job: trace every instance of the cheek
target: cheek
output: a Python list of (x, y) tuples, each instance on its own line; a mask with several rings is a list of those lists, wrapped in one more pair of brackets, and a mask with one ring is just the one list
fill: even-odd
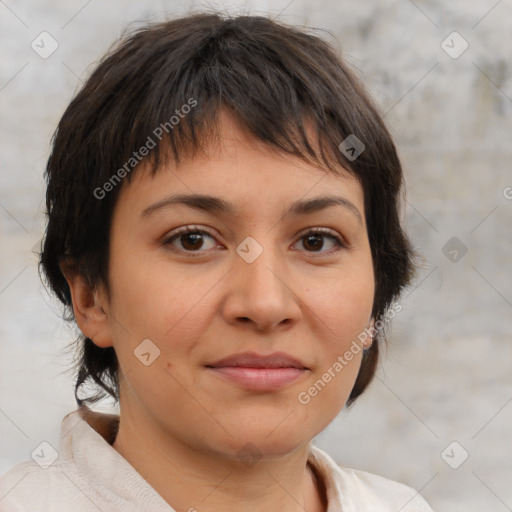
[(115, 308), (113, 312), (133, 325), (133, 329), (140, 329), (145, 323), (147, 327), (156, 327), (154, 321), (159, 318), (161, 322), (169, 323), (174, 311), (176, 316), (185, 309), (187, 292), (191, 288), (186, 286), (181, 274), (177, 272), (173, 274), (171, 282), (169, 272), (162, 263), (146, 256), (142, 252), (132, 251), (126, 251), (124, 257), (120, 255), (123, 251), (114, 249), (111, 254), (112, 264), (110, 274), (111, 283), (114, 293), (112, 299)]
[(320, 282), (315, 286), (310, 286), (306, 294), (306, 300), (309, 306), (325, 327), (325, 339), (338, 345), (352, 336), (356, 335), (366, 327), (371, 313), (374, 297), (374, 282), (372, 270), (365, 268), (363, 272), (358, 273), (354, 272), (340, 273)]
[(309, 383), (309, 388), (302, 390), (303, 394), (298, 397), (300, 403), (307, 405), (310, 414), (318, 415), (323, 419), (322, 426), (327, 425), (336, 415), (346, 401), (355, 382), (360, 366), (362, 355), (361, 341), (357, 337), (367, 328), (374, 300), (374, 280), (372, 267), (366, 263), (352, 267), (352, 272), (338, 273), (326, 282), (324, 281), (315, 288), (309, 286), (308, 297), (308, 305), (318, 319), (316, 326), (321, 332), (317, 333), (319, 364)]
[[(198, 266), (186, 272), (174, 269), (171, 273), (169, 261), (164, 258), (154, 258), (150, 260), (135, 252), (123, 259), (117, 259), (118, 263), (112, 268), (111, 275), (112, 289), (116, 291), (112, 298), (112, 325), (116, 350), (129, 368), (134, 364), (133, 352), (142, 341), (149, 338), (160, 350), (159, 366), (165, 361), (174, 361), (186, 356), (196, 345), (201, 333), (205, 331), (211, 320), (212, 310), (211, 303), (214, 292), (214, 283), (220, 279), (214, 272), (202, 272)], [(117, 255), (113, 253), (113, 260)]]

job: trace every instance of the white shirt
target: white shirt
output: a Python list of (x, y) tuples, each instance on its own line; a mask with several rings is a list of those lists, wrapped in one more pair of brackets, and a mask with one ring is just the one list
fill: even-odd
[[(174, 510), (156, 491), (111, 445), (114, 439), (118, 416), (90, 411), (85, 417), (83, 410), (77, 410), (66, 415), (62, 421), (58, 454), (47, 442), (33, 452), (34, 460), (22, 463), (10, 469), (0, 477), (0, 512), (174, 512)], [(339, 467), (325, 452), (311, 445), (308, 461), (324, 481), (327, 494), (327, 512), (433, 512), (426, 501), (413, 489), (400, 483), (362, 471)]]

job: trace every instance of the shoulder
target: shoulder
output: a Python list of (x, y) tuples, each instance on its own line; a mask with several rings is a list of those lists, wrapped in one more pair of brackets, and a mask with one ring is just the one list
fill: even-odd
[(364, 510), (368, 512), (395, 512), (399, 510), (403, 512), (433, 512), (426, 500), (413, 488), (399, 482), (368, 472), (340, 466), (326, 453), (316, 447), (312, 447), (314, 454), (329, 475), (329, 484), (333, 487), (329, 492), (333, 499), (340, 500), (341, 509), (349, 511)]
[(72, 466), (66, 463), (56, 462), (49, 467), (44, 469), (31, 460), (17, 465), (0, 475), (0, 511), (5, 512), (24, 512), (36, 510), (46, 510), (50, 511), (57, 510), (64, 503), (76, 512), (87, 510), (91, 503), (80, 489), (84, 484), (77, 476)]

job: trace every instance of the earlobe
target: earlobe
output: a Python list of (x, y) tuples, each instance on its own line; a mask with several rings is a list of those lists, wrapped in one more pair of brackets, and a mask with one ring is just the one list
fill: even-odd
[(70, 290), (74, 315), (77, 324), (84, 335), (92, 340), (99, 347), (105, 348), (113, 345), (108, 319), (106, 297), (101, 288), (95, 289), (91, 287), (83, 276), (76, 272), (64, 267), (61, 264), (61, 269), (66, 278)]

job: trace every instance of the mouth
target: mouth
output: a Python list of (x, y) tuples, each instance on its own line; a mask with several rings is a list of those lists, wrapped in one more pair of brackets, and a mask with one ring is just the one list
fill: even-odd
[(303, 362), (283, 352), (278, 352), (268, 355), (261, 355), (250, 352), (235, 354), (204, 366), (212, 372), (212, 373), (237, 385), (247, 389), (263, 391), (271, 391), (293, 383), (310, 371)]

